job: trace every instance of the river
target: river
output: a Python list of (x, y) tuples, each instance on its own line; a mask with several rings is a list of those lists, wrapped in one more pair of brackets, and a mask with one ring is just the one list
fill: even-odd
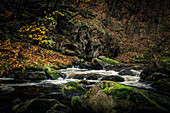
[[(45, 98), (47, 99), (54, 98), (58, 100), (62, 103), (66, 105), (70, 106), (70, 100), (63, 96), (61, 90), (62, 83), (63, 84), (71, 81), (75, 82), (79, 82), (83, 80), (85, 80), (89, 82), (91, 84), (86, 84), (84, 85), (88, 88), (92, 87), (95, 83), (101, 81), (104, 76), (111, 76), (113, 75), (122, 77), (125, 80), (122, 82), (118, 82), (121, 84), (127, 85), (135, 87), (147, 89), (151, 89), (150, 84), (151, 83), (146, 83), (140, 82), (140, 78), (139, 76), (142, 71), (143, 70), (135, 70), (131, 69), (130, 71), (134, 73), (134, 75), (121, 75), (118, 73), (122, 70), (121, 69), (117, 70), (107, 70), (109, 71), (103, 70), (94, 70), (82, 69), (78, 67), (74, 67), (70, 68), (64, 69), (59, 69), (60, 72), (66, 76), (63, 78), (59, 78), (55, 80), (45, 79), (47, 80), (33, 81), (15, 81), (14, 78), (2, 78), (1, 76), (0, 81), (1, 85), (8, 86), (15, 88), (15, 89), (13, 92), (6, 95), (0, 95), (0, 109), (1, 113), (10, 113), (12, 106), (18, 103), (28, 100), (36, 98)], [(83, 76), (82, 79), (75, 79), (74, 77), (70, 77), (73, 75), (88, 75), (91, 74), (95, 74), (102, 75), (95, 79), (87, 79), (87, 76)]]

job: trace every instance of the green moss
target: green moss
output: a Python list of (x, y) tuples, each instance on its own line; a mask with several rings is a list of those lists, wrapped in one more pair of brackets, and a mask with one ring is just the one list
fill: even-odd
[(75, 96), (71, 98), (71, 105), (73, 105), (73, 104), (78, 102), (79, 101), (79, 97), (77, 96)]
[(37, 64), (33, 64), (36, 66), (33, 66), (29, 65), (25, 67), (28, 69), (32, 69), (39, 70), (43, 70), (43, 66)]
[(105, 84), (106, 82), (109, 83), (115, 84), (113, 86), (109, 88), (110, 87), (104, 87), (104, 92), (107, 94), (112, 95), (113, 98), (115, 98), (115, 97), (119, 99), (126, 99), (127, 98), (127, 94), (128, 96), (132, 91), (133, 93), (133, 88), (131, 87), (126, 86), (119, 84), (115, 82), (109, 81), (104, 81)]
[(85, 91), (84, 87), (79, 84), (80, 83), (72, 82), (68, 82), (62, 86), (62, 92), (65, 93), (80, 93), (85, 94), (86, 91)]
[(84, 96), (85, 100), (87, 97), (87, 91)]
[(54, 67), (54, 66), (47, 64), (45, 64), (46, 67), (50, 67), (50, 68)]
[(163, 62), (170, 62), (170, 57), (167, 58), (161, 60), (165, 61)]
[(105, 87), (104, 90), (105, 93), (108, 94), (109, 88), (110, 87)]
[[(121, 101), (125, 100), (123, 101), (127, 100), (125, 101), (129, 102), (127, 101), (131, 102), (131, 101), (135, 103), (138, 107), (138, 103), (140, 106), (140, 103), (147, 103), (148, 106), (154, 106), (160, 110), (165, 110), (164, 108), (160, 106), (148, 96), (147, 91), (141, 90), (131, 87), (122, 85), (115, 82), (108, 81), (104, 81), (105, 83), (108, 82), (106, 83), (111, 83), (115, 84), (111, 87), (104, 87), (104, 92), (108, 95), (112, 95), (112, 98), (115, 100), (120, 100), (118, 101), (123, 100)], [(161, 80), (160, 82), (162, 82)]]
[(105, 57), (106, 56), (104, 56), (99, 56), (99, 58), (106, 62), (113, 64), (116, 64), (121, 62)]
[(46, 66), (45, 71), (48, 75), (49, 76), (53, 79), (58, 79), (56, 78), (60, 77), (60, 72), (59, 72), (56, 70), (52, 68), (47, 67)]
[(21, 103), (18, 104), (14, 106), (13, 105), (12, 111), (14, 112), (19, 110), (17, 110), (21, 105)]

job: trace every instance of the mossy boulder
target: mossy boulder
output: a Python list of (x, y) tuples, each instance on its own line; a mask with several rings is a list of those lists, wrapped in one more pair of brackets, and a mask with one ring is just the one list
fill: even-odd
[(78, 83), (76, 82), (68, 82), (64, 84), (63, 83), (62, 89), (62, 93), (69, 98), (73, 97), (71, 96), (83, 95), (87, 92), (86, 91), (84, 87)]
[(62, 104), (58, 101), (54, 99), (33, 99), (31, 100), (26, 102), (22, 102), (14, 106), (13, 105), (12, 111), (16, 113), (58, 113), (56, 112), (60, 113), (58, 112), (63, 113), (68, 113), (72, 110), (70, 108)]
[(108, 58), (104, 56), (99, 56), (99, 60), (100, 59), (105, 62), (113, 64), (116, 64), (121, 63), (119, 61)]
[(50, 78), (54, 80), (60, 77), (62, 77), (61, 71), (60, 73), (59, 71), (49, 67), (47, 67), (46, 66), (45, 71)]
[(14, 79), (30, 80), (42, 80), (46, 79), (46, 73), (43, 71), (15, 71), (14, 74)]
[[(86, 107), (84, 106), (89, 106), (92, 110), (92, 112), (101, 113), (121, 113), (125, 112), (128, 113), (132, 113), (139, 112), (137, 113), (150, 112), (154, 112), (158, 113), (165, 112), (169, 112), (170, 108), (169, 109), (170, 103), (168, 100), (170, 99), (170, 98), (160, 95), (144, 90), (126, 86), (118, 84), (118, 83), (110, 81), (105, 81), (97, 83), (96, 82), (95, 86), (90, 89), (84, 96), (84, 98), (78, 99), (76, 101), (82, 104), (78, 104), (85, 109)], [(74, 100), (74, 104), (72, 101), (72, 104), (73, 108), (77, 106), (75, 106), (76, 104)]]
[(106, 56), (99, 56), (98, 58), (94, 58), (92, 59), (92, 63), (93, 67), (101, 69), (101, 67), (104, 69), (109, 70), (107, 69), (111, 68), (113, 64), (117, 64), (121, 62), (105, 57)]
[(97, 69), (105, 69), (112, 66), (111, 65), (111, 64), (102, 60), (97, 58), (93, 58), (92, 61), (91, 65), (92, 63), (92, 68)]

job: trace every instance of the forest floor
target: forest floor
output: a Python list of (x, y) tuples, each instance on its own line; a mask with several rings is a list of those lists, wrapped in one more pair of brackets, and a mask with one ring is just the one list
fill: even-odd
[[(30, 23), (34, 22), (34, 25), (40, 24), (30, 19), (35, 15), (34, 13), (30, 14), (27, 10), (21, 14), (17, 16), (18, 12), (12, 11), (9, 7), (9, 11), (6, 7), (1, 7), (3, 13), (1, 13), (1, 17), (3, 17), (7, 20), (0, 24), (2, 29), (0, 29), (0, 33), (2, 37), (2, 40), (0, 40), (0, 74), (8, 73), (10, 71), (15, 68), (21, 68), (25, 71), (25, 67), (29, 65), (33, 65), (37, 64), (42, 66), (47, 65), (51, 65), (57, 68), (63, 67), (65, 65), (71, 65), (75, 61), (74, 57), (67, 56), (60, 53), (57, 53), (49, 49), (49, 50), (43, 48), (38, 45), (33, 44), (24, 42), (23, 40), (30, 40), (31, 38), (34, 40), (42, 40), (46, 39), (46, 32), (50, 29), (43, 27), (45, 28), (39, 28), (35, 26), (31, 29), (33, 33), (35, 31), (41, 32), (41, 34), (29, 34), (22, 34), (22, 30), (29, 31), (31, 27)], [(140, 60), (141, 61), (147, 57), (151, 57), (151, 48), (157, 47), (160, 42), (164, 41), (164, 33), (169, 35), (169, 32), (165, 33), (166, 32), (152, 33), (148, 34), (144, 33), (136, 33), (135, 30), (137, 25), (138, 25), (142, 28), (138, 30), (145, 33), (145, 28), (149, 25), (147, 22), (143, 22), (139, 21), (136, 25), (132, 24), (139, 15), (131, 15), (128, 19), (125, 17), (119, 20), (111, 16), (110, 19), (111, 20), (107, 26), (101, 26), (107, 33), (113, 37), (116, 37), (119, 42), (121, 42), (119, 46), (121, 51), (117, 58), (120, 62), (128, 63), (135, 62)], [(80, 3), (79, 8), (81, 10), (86, 10), (93, 13), (96, 17), (95, 18), (101, 22), (107, 21), (108, 17), (107, 16), (108, 11), (107, 6), (105, 0), (98, 0), (98, 2), (94, 2), (92, 1), (88, 2)], [(169, 48), (168, 41), (162, 46), (163, 52), (161, 54), (169, 54)], [(41, 11), (40, 14), (45, 16), (44, 17), (36, 15), (39, 19), (44, 18), (42, 19), (47, 20), (46, 11)], [(19, 16), (21, 16), (27, 18), (20, 21)], [(170, 59), (167, 55), (162, 57), (161, 55), (159, 56), (162, 58)], [(125, 8), (120, 12), (128, 13)], [(85, 21), (80, 19), (81, 15), (76, 17), (81, 21)], [(72, 3), (71, 7), (76, 7), (76, 5)], [(130, 5), (125, 2), (124, 5)], [(34, 35), (38, 38), (33, 38)], [(92, 19), (88, 22), (93, 21)], [(59, 11), (55, 13), (60, 13)], [(88, 21), (88, 18), (85, 20)], [(124, 33), (127, 32), (129, 33)]]

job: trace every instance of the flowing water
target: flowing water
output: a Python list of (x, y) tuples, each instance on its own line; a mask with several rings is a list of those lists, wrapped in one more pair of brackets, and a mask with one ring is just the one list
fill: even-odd
[(92, 74), (99, 74), (104, 76), (99, 77), (95, 80), (88, 80), (85, 78), (82, 79), (85, 80), (86, 80), (91, 83), (90, 85), (86, 85), (87, 87), (91, 87), (95, 84), (94, 83), (101, 81), (102, 77), (105, 76), (115, 75), (123, 77), (125, 81), (123, 82), (118, 82), (121, 84), (127, 85), (135, 87), (143, 88), (147, 89), (151, 88), (150, 85), (151, 84), (139, 82), (140, 78), (139, 76), (142, 70), (130, 70), (136, 75), (119, 75), (119, 72), (116, 70), (108, 70), (110, 71), (102, 70), (95, 70), (81, 69), (77, 67), (71, 67), (73, 68), (62, 69), (58, 70), (62, 73), (66, 75), (66, 77), (64, 78), (59, 78), (56, 80), (50, 80), (50, 79), (39, 81), (24, 81), (20, 82), (16, 81), (12, 78), (0, 78), (0, 84), (2, 84), (5, 86), (10, 86), (14, 88), (15, 88), (14, 92), (10, 93), (6, 95), (1, 95), (0, 93), (0, 111), (3, 113), (10, 112), (12, 108), (12, 106), (20, 102), (22, 102), (30, 99), (39, 98), (45, 98), (47, 99), (54, 98), (58, 100), (62, 103), (66, 105), (70, 106), (70, 100), (63, 96), (61, 90), (61, 85), (68, 82), (72, 81), (76, 82), (80, 82), (81, 80), (79, 79), (75, 79), (69, 77), (73, 74), (87, 74), (85, 75)]

